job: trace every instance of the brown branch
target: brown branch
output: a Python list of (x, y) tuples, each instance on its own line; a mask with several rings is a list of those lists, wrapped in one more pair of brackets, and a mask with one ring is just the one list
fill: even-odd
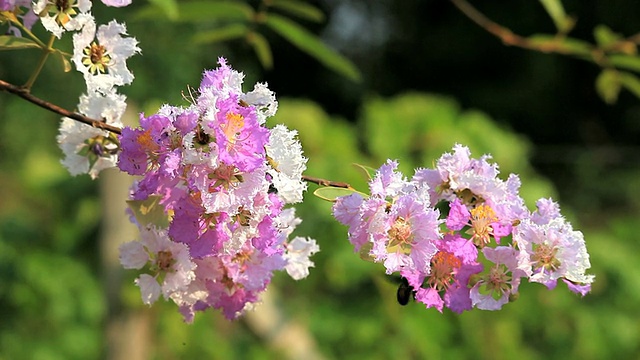
[[(41, 99), (33, 95), (26, 89), (9, 83), (2, 80), (0, 80), (0, 89), (7, 91), (43, 108), (58, 114), (84, 123), (93, 127), (109, 131), (117, 134), (121, 134), (122, 129), (105, 123), (104, 121), (93, 119), (77, 113), (69, 111), (56, 105)], [(327, 186), (341, 188), (352, 188), (347, 182), (339, 182), (313, 177), (303, 175), (302, 178), (305, 181), (317, 184), (321, 186)]]
[(103, 121), (95, 119), (73, 112), (69, 111), (54, 104), (50, 103), (31, 94), (28, 89), (23, 88), (9, 83), (2, 80), (0, 80), (0, 89), (16, 95), (32, 103), (50, 111), (86, 124), (90, 126), (112, 132), (117, 134), (121, 134), (121, 128), (110, 125)]
[(302, 174), (302, 179), (305, 181), (309, 182), (314, 183), (321, 186), (332, 187), (351, 189), (351, 185), (345, 182), (336, 182), (324, 179), (309, 176), (303, 175)]
[[(515, 34), (509, 29), (501, 25), (496, 23), (485, 16), (465, 0), (450, 0), (461, 12), (478, 25), (501, 40), (505, 45), (520, 47), (526, 49), (544, 52), (553, 52), (565, 55), (575, 55), (574, 52), (558, 43), (539, 43), (533, 42), (522, 36)], [(592, 47), (591, 51), (595, 50)]]

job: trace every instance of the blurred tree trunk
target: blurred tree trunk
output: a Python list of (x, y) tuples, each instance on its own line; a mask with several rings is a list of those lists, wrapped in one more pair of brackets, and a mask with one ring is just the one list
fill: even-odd
[(243, 316), (243, 320), (254, 333), (266, 344), (271, 348), (285, 355), (286, 359), (297, 360), (323, 360), (325, 358), (318, 348), (315, 339), (303, 322), (289, 318), (281, 311), (280, 306), (277, 288), (272, 285), (265, 292), (261, 294), (261, 302), (254, 311), (249, 311)]
[[(106, 338), (105, 359), (114, 360), (141, 360), (149, 358), (152, 335), (150, 330), (152, 318), (151, 312), (126, 308), (121, 300), (122, 280), (124, 272), (120, 264), (118, 247), (123, 243), (138, 238), (138, 231), (135, 225), (131, 224), (125, 211), (129, 190), (134, 177), (120, 172), (116, 169), (111, 169), (100, 173), (100, 193), (102, 208), (102, 232), (100, 240), (100, 247), (103, 276), (104, 293), (107, 299), (108, 309), (106, 324)], [(137, 117), (132, 110), (125, 114), (125, 124), (134, 122)], [(134, 284), (125, 284), (126, 287)], [(129, 110), (133, 107), (130, 103)]]
[(142, 360), (148, 358), (150, 341), (150, 312), (128, 309), (123, 305), (121, 299), (122, 279), (124, 272), (119, 261), (118, 246), (124, 242), (136, 239), (138, 231), (136, 227), (128, 221), (125, 211), (125, 201), (128, 196), (128, 190), (133, 177), (114, 170), (109, 170), (101, 173), (100, 186), (103, 220), (100, 249), (101, 253), (105, 295), (107, 299), (108, 309), (106, 324), (106, 359), (115, 360)]

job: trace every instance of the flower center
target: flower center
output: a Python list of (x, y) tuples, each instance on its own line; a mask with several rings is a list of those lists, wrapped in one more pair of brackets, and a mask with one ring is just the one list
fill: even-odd
[(46, 5), (44, 9), (39, 15), (42, 16), (47, 13), (55, 17), (57, 23), (64, 26), (66, 24), (70, 21), (72, 16), (77, 14), (74, 8), (76, 5), (76, 0), (54, 0)]
[(470, 230), (472, 234), (472, 238), (475, 245), (482, 247), (490, 242), (490, 235), (493, 230), (490, 225), (498, 220), (493, 209), (483, 203), (470, 211), (471, 215), (471, 222), (472, 226)]
[(455, 279), (455, 275), (462, 264), (461, 260), (453, 254), (447, 251), (440, 251), (435, 254), (431, 261), (431, 273), (428, 279), (428, 284), (437, 291), (446, 290)]
[(389, 240), (387, 247), (387, 252), (392, 253), (397, 251), (401, 251), (408, 255), (411, 251), (411, 246), (413, 238), (411, 231), (411, 227), (409, 223), (403, 217), (398, 217), (388, 232)]
[(235, 142), (237, 137), (244, 126), (244, 118), (242, 115), (235, 113), (227, 113), (226, 115), (227, 123), (222, 125), (224, 133), (229, 143), (229, 146), (232, 146)]
[(175, 261), (174, 260), (171, 251), (165, 250), (161, 251), (160, 250), (157, 254), (156, 262), (155, 262), (157, 269), (161, 271), (166, 271), (164, 272), (171, 270), (171, 268)]
[(542, 268), (543, 269), (551, 272), (555, 271), (559, 268), (561, 264), (556, 256), (559, 248), (551, 246), (547, 244), (540, 244), (534, 247), (534, 254), (532, 255), (532, 259), (535, 265), (534, 266), (538, 269)]
[(228, 189), (235, 183), (244, 181), (241, 174), (238, 169), (233, 166), (221, 164), (213, 172), (208, 174), (208, 178), (211, 180), (217, 180), (210, 186), (210, 190), (213, 191), (221, 185), (224, 189)]
[(509, 281), (511, 280), (511, 276), (508, 274), (509, 270), (504, 264), (497, 264), (490, 269), (488, 274), (483, 277), (483, 284), (480, 289), (482, 293), (489, 294), (496, 300), (500, 299), (504, 294), (509, 292), (510, 288)]
[(104, 46), (100, 45), (93, 41), (90, 46), (85, 48), (83, 51), (84, 55), (82, 59), (82, 64), (88, 67), (90, 73), (94, 75), (108, 73), (108, 68), (111, 64), (111, 57), (108, 51)]

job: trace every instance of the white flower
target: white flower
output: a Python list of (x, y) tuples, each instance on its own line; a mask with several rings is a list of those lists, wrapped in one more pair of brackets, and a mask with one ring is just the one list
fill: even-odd
[(527, 218), (515, 229), (513, 237), (519, 248), (524, 250), (529, 254), (533, 267), (533, 275), (528, 279), (532, 282), (539, 282), (550, 288), (555, 287), (557, 279), (564, 278), (578, 284), (589, 284), (593, 282), (595, 275), (587, 275), (586, 272), (591, 266), (582, 232), (572, 230), (571, 226), (560, 214), (554, 218), (550, 219), (548, 223), (542, 224), (537, 224)]
[(126, 60), (140, 50), (137, 46), (137, 39), (130, 37), (123, 37), (126, 33), (126, 26), (113, 21), (106, 25), (100, 25), (97, 31), (95, 22), (91, 20), (86, 24), (81, 32), (73, 35), (74, 53), (72, 59), (78, 70), (83, 74), (89, 91), (108, 91), (114, 86), (120, 86), (130, 84), (135, 78), (126, 65)]
[[(117, 152), (118, 148), (113, 134), (68, 118), (64, 118), (61, 123), (57, 140), (65, 156), (61, 162), (69, 171), (73, 175), (88, 173), (94, 179), (98, 176), (99, 172), (105, 169), (115, 167), (118, 159)], [(120, 119), (126, 108), (125, 97), (113, 92), (105, 94), (91, 92), (87, 95), (81, 95), (78, 107), (80, 113), (93, 118), (104, 119), (109, 125), (122, 126)]]
[[(33, 11), (41, 17), (41, 21), (44, 27), (59, 39), (64, 31), (74, 31), (82, 29), (85, 24), (93, 20), (93, 16), (89, 12), (92, 4), (90, 0), (55, 0), (36, 0), (33, 5)], [(80, 12), (79, 14), (76, 10), (76, 7)]]
[(135, 283), (140, 289), (143, 303), (150, 305), (156, 301), (159, 297), (161, 290), (161, 288), (157, 281), (153, 276), (146, 274), (141, 274), (140, 277), (135, 280)]
[(268, 170), (268, 174), (272, 177), (272, 182), (274, 186), (278, 191), (278, 195), (284, 199), (286, 203), (297, 203), (302, 201), (302, 195), (306, 188), (306, 184), (302, 179), (302, 174), (306, 168), (307, 159), (303, 155), (302, 148), (300, 142), (296, 139), (297, 131), (294, 130), (290, 131), (284, 125), (278, 124), (271, 131), (269, 144), (265, 146), (267, 156), (271, 159), (270, 164), (273, 167)]
[[(154, 274), (141, 274), (135, 282), (140, 288), (143, 302), (150, 304), (156, 301), (161, 292), (165, 299), (169, 299), (175, 293), (179, 294), (185, 291), (189, 285), (195, 278), (196, 264), (191, 261), (188, 247), (184, 244), (171, 241), (168, 236), (166, 230), (158, 230), (154, 228), (141, 229), (141, 240), (123, 244), (119, 247), (121, 264), (126, 268), (141, 268), (150, 262), (150, 271)], [(163, 279), (159, 284), (158, 278)]]
[(115, 152), (117, 147), (113, 141), (109, 140), (109, 132), (95, 128), (68, 118), (63, 118), (59, 131), (60, 131), (57, 140), (65, 156), (61, 162), (69, 171), (71, 175), (77, 175), (87, 173), (94, 179), (98, 176), (99, 172), (108, 168), (115, 167), (117, 160), (117, 155)]
[(255, 106), (258, 117), (258, 123), (262, 125), (266, 122), (266, 118), (273, 116), (277, 112), (278, 104), (275, 95), (268, 87), (266, 83), (256, 83), (253, 90), (241, 96), (240, 99), (247, 103), (249, 105)]
[(80, 113), (88, 117), (96, 119), (101, 119), (108, 124), (116, 126), (122, 126), (121, 119), (126, 109), (126, 96), (115, 92), (116, 91), (109, 91), (100, 93), (91, 91), (87, 94), (81, 95), (79, 99), (78, 110)]
[(309, 275), (309, 267), (313, 267), (314, 263), (308, 258), (320, 250), (314, 239), (298, 237), (296, 237), (287, 244), (286, 248), (287, 250), (284, 257), (287, 262), (285, 268), (288, 274), (295, 280), (303, 279)]

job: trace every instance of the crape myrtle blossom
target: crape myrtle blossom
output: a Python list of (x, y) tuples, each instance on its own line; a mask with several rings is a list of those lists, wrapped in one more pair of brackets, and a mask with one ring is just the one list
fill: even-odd
[(153, 274), (141, 274), (135, 281), (136, 285), (140, 287), (143, 302), (150, 305), (157, 300), (161, 293), (167, 300), (172, 294), (183, 290), (195, 277), (194, 270), (196, 266), (189, 256), (188, 247), (184, 244), (173, 242), (168, 238), (166, 231), (153, 228), (144, 228), (140, 230), (142, 240), (125, 243), (120, 246), (120, 261), (125, 269), (142, 269), (145, 265), (149, 265), (149, 271)]
[(493, 263), (479, 278), (476, 283), (471, 289), (470, 294), (473, 305), (478, 308), (484, 310), (498, 310), (513, 298), (517, 298), (517, 291), (522, 278), (531, 274), (526, 256), (524, 253), (510, 246), (498, 246), (494, 248), (486, 247), (482, 249), (485, 258), (489, 261)]
[(133, 55), (140, 52), (135, 38), (122, 36), (127, 34), (125, 24), (120, 24), (113, 20), (106, 25), (101, 25), (96, 29), (96, 22), (90, 17), (80, 32), (73, 35), (73, 43), (74, 51), (71, 59), (75, 65), (77, 70), (83, 74), (88, 90), (104, 92), (110, 90), (115, 86), (129, 85), (135, 78), (126, 65), (126, 60)]
[[(115, 167), (116, 165), (119, 148), (116, 137), (107, 131), (95, 128), (68, 118), (64, 118), (61, 123), (57, 140), (65, 156), (62, 163), (69, 171), (73, 175), (88, 173), (94, 179), (98, 176), (99, 172), (105, 169)], [(92, 118), (103, 119), (107, 124), (122, 127), (121, 118), (126, 108), (125, 96), (111, 91), (104, 94), (95, 92), (90, 92), (81, 96), (77, 110), (82, 114)]]
[(472, 242), (458, 235), (445, 235), (444, 239), (435, 241), (437, 252), (431, 259), (430, 274), (425, 282), (426, 272), (404, 271), (400, 273), (408, 280), (409, 285), (415, 289), (415, 299), (425, 304), (427, 308), (433, 307), (441, 312), (445, 303), (448, 308), (457, 313), (472, 309), (470, 290), (467, 285), (471, 275), (482, 271), (482, 267), (478, 262), (478, 251)]
[(555, 288), (558, 279), (562, 278), (571, 291), (584, 295), (590, 291), (590, 285), (594, 279), (594, 275), (586, 275), (585, 272), (590, 266), (589, 256), (582, 233), (573, 230), (571, 225), (561, 216), (558, 205), (550, 199), (542, 199), (537, 202), (538, 209), (532, 214), (531, 218), (524, 221), (519, 225), (514, 233), (513, 239), (518, 248), (526, 252), (530, 260), (532, 274), (528, 281), (542, 283), (550, 289)]
[(441, 237), (439, 230), (439, 212), (429, 206), (429, 194), (408, 181), (396, 170), (397, 162), (390, 160), (379, 169), (376, 176), (370, 183), (371, 196), (365, 200), (358, 192), (346, 197), (338, 198), (334, 206), (334, 214), (339, 221), (349, 227), (349, 238), (358, 250), (366, 244), (364, 248), (376, 262), (383, 262), (388, 274), (403, 270), (428, 272), (430, 259), (436, 251), (435, 241)]
[[(264, 126), (266, 119), (277, 110), (276, 96), (263, 84), (257, 85), (251, 93), (242, 92), (243, 74), (230, 68), (224, 59), (219, 59), (219, 68), (205, 72), (197, 93), (190, 92), (190, 105), (186, 107), (163, 105), (155, 115), (140, 116), (140, 128), (124, 128), (119, 139), (122, 151), (118, 161), (119, 168), (129, 174), (141, 176), (131, 189), (131, 199), (139, 202), (156, 201), (169, 222), (165, 229), (161, 229), (167, 242), (184, 246), (194, 267), (194, 276), (181, 287), (165, 295), (177, 304), (186, 321), (192, 321), (196, 312), (211, 308), (220, 309), (227, 318), (233, 319), (252, 307), (270, 282), (275, 271), (284, 270), (296, 280), (306, 277), (313, 263), (308, 258), (319, 250), (314, 240), (300, 237), (289, 240), (289, 236), (300, 221), (292, 209), (285, 209), (284, 205), (301, 201), (305, 187), (300, 178), (307, 163), (295, 133), (280, 125), (270, 129)], [(121, 260), (132, 256), (126, 253), (135, 249), (132, 245), (121, 248)], [(143, 229), (149, 224), (133, 215), (133, 220)]]
[(92, 4), (91, 0), (37, 0), (33, 2), (33, 11), (38, 15), (45, 29), (54, 34), (57, 38), (61, 38), (63, 32), (68, 31), (76, 31), (81, 29), (89, 22), (94, 20), (90, 12)]
[[(370, 195), (355, 192), (350, 195), (336, 198), (332, 214), (340, 222), (348, 227), (348, 238), (364, 259), (383, 263), (387, 274), (400, 274), (413, 292), (415, 300), (440, 311), (445, 307), (457, 313), (473, 309), (496, 310), (518, 297), (518, 289), (523, 279), (541, 283), (552, 289), (561, 277), (571, 290), (584, 296), (589, 290), (595, 276), (585, 274), (590, 265), (582, 233), (573, 230), (560, 214), (558, 206), (550, 199), (539, 199), (537, 212), (529, 212), (519, 194), (520, 179), (512, 173), (506, 181), (498, 178), (498, 166), (489, 162), (490, 156), (486, 155), (478, 159), (471, 158), (469, 148), (455, 144), (452, 153), (446, 153), (437, 161), (434, 169), (417, 169), (410, 181), (397, 171), (397, 162), (389, 160), (377, 170), (369, 183)], [(403, 283), (398, 291), (398, 298), (404, 294), (406, 287)]]

